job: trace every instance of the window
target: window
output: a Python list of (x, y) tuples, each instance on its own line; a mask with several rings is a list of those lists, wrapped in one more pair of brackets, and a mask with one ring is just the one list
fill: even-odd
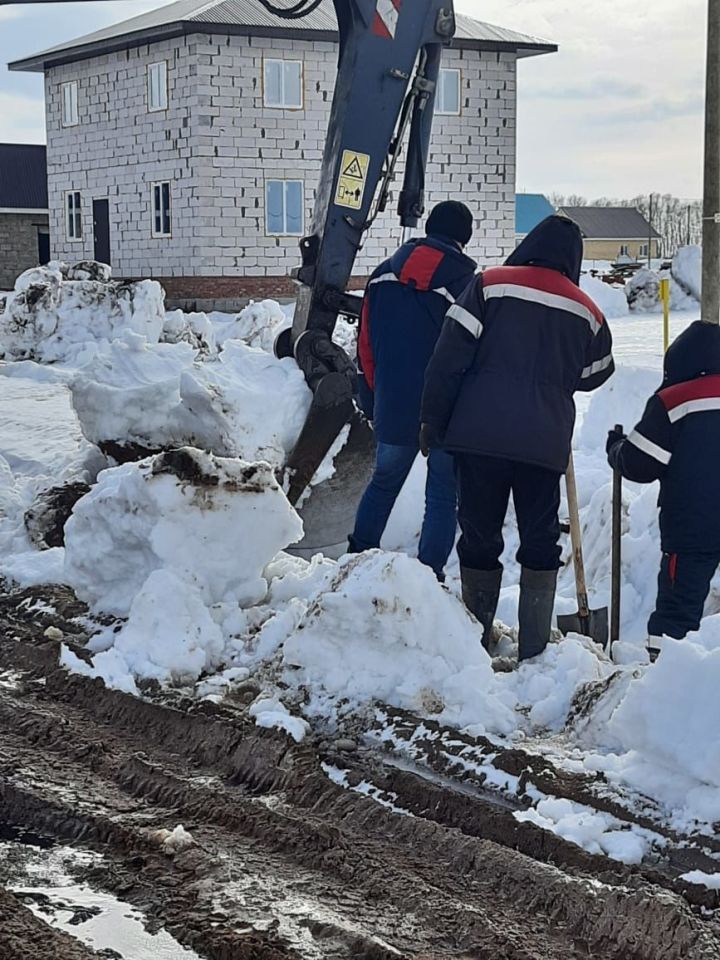
[(303, 107), (302, 84), (302, 61), (266, 59), (264, 63), (264, 102), (266, 107), (299, 109)]
[(440, 69), (436, 97), (436, 113), (443, 115), (460, 115), (460, 105), (461, 96), (460, 92), (461, 82), (461, 72), (457, 69)]
[(149, 64), (147, 70), (147, 99), (149, 111), (162, 111), (167, 109), (168, 105), (167, 76), (167, 61), (163, 61)]
[(625, 244), (624, 244), (620, 246), (620, 256), (629, 256), (629, 246)]
[(639, 252), (639, 257), (647, 258), (649, 254), (648, 244), (641, 244)]
[(62, 106), (62, 125), (66, 127), (79, 124), (78, 111), (78, 85), (77, 81), (73, 81), (62, 84), (61, 88)]
[(271, 180), (266, 182), (266, 233), (272, 235), (283, 235), (302, 236), (304, 229), (304, 190), (302, 181), (292, 180)]
[(66, 232), (68, 240), (77, 241), (82, 239), (81, 193), (77, 191), (71, 191), (66, 194)]
[(171, 236), (171, 207), (170, 182), (160, 182), (152, 185), (152, 216), (153, 220), (152, 233), (153, 237), (167, 237)]

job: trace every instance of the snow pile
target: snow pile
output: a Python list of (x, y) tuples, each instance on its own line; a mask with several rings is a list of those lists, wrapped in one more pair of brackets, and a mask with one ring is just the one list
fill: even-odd
[(717, 695), (720, 683), (720, 620), (713, 618), (704, 623), (699, 633), (685, 641), (666, 640), (662, 655), (652, 667), (642, 669), (611, 689), (595, 708), (586, 737), (605, 748), (604, 755), (595, 755), (586, 760), (586, 766), (603, 771), (608, 781), (623, 784), (658, 801), (679, 821), (691, 826), (694, 821), (709, 823), (717, 821), (720, 808), (720, 699)]
[(39, 382), (23, 377), (13, 378), (0, 375), (0, 574), (25, 585), (51, 580), (62, 580), (62, 550), (57, 548), (39, 553), (29, 541), (23, 517), (43, 492), (55, 486), (78, 482), (92, 483), (107, 461), (84, 437), (70, 403), (70, 392), (62, 383)]
[(284, 730), (297, 742), (301, 742), (310, 729), (309, 723), (301, 718), (292, 715), (284, 704), (276, 697), (261, 697), (252, 704), (248, 711), (249, 716), (255, 719), (256, 725), (265, 728), (274, 728)]
[(47, 363), (58, 361), (79, 363), (119, 336), (132, 333), (157, 343), (162, 330), (164, 318), (164, 294), (159, 284), (149, 280), (129, 284), (109, 282), (99, 279), (65, 279), (70, 275), (90, 275), (90, 269), (73, 270), (58, 263), (43, 267), (33, 268), (20, 276), (0, 318), (0, 355), (7, 360), (33, 359)]
[(696, 309), (697, 301), (684, 282), (678, 282), (673, 274), (667, 271), (659, 271), (643, 268), (636, 273), (628, 283), (625, 289), (628, 303), (631, 310), (635, 312), (656, 312), (662, 310), (662, 302), (660, 296), (660, 280), (665, 279), (670, 279), (670, 306), (672, 310), (681, 310)]
[(563, 798), (547, 797), (528, 810), (515, 812), (513, 817), (520, 822), (530, 822), (563, 838), (596, 855), (604, 854), (625, 864), (639, 863), (651, 847), (654, 834), (636, 827), (624, 829), (620, 821), (608, 814), (596, 812), (582, 805)]
[(581, 289), (591, 297), (607, 319), (612, 319), (626, 316), (628, 312), (628, 304), (624, 288), (608, 284), (599, 279), (586, 275), (582, 275), (580, 283)]
[(165, 343), (188, 343), (199, 355), (214, 355), (217, 351), (215, 330), (207, 315), (201, 312), (185, 313), (179, 310), (165, 312), (161, 337), (161, 341)]
[(229, 340), (241, 340), (248, 345), (272, 354), (275, 341), (280, 332), (292, 324), (287, 314), (277, 302), (272, 300), (264, 300), (257, 302), (251, 302), (235, 316), (219, 315), (211, 315), (218, 345), (222, 346)]
[(227, 457), (239, 457), (249, 461), (264, 460), (277, 467), (283, 464), (300, 432), (312, 398), (301, 372), (292, 360), (282, 360), (237, 341), (228, 341), (216, 361), (197, 363), (194, 349), (187, 343), (151, 345), (135, 337), (114, 341), (107, 351), (87, 364), (71, 383), (73, 403), (85, 435), (95, 443), (136, 444), (151, 451), (171, 446), (191, 445)]
[(699, 302), (702, 294), (702, 247), (694, 245), (689, 245), (679, 249), (673, 258), (672, 267), (672, 276), (682, 289)]
[(139, 590), (153, 571), (163, 568), (187, 583), (208, 605), (232, 599), (247, 606), (264, 598), (268, 584), (262, 577), (263, 567), (283, 548), (303, 535), (301, 522), (287, 502), (267, 464), (217, 458), (186, 447), (139, 463), (131, 463), (102, 472), (93, 491), (77, 503), (66, 528), (66, 572), (78, 596), (97, 610), (126, 617)]
[(489, 729), (507, 733), (514, 728), (514, 697), (498, 684), (488, 656), (480, 644), (479, 628), (456, 597), (438, 583), (432, 571), (406, 556), (373, 552), (357, 557), (347, 557), (339, 562), (335, 575), (326, 581), (285, 641), (282, 655), (290, 681), (308, 686), (313, 700), (308, 711), (329, 714), (327, 699), (339, 705), (346, 700), (346, 708), (379, 700), (463, 727), (471, 725), (476, 733)]

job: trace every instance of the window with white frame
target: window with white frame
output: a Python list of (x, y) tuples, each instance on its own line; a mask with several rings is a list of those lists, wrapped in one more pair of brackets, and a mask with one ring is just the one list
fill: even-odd
[(171, 203), (170, 182), (157, 182), (152, 185), (152, 233), (153, 237), (167, 237), (171, 236)]
[(461, 71), (457, 69), (441, 69), (438, 78), (435, 112), (442, 115), (459, 115), (461, 111)]
[(640, 246), (639, 255), (640, 257), (644, 258), (648, 257), (649, 253), (649, 246), (647, 243)]
[(147, 99), (149, 111), (162, 111), (168, 108), (167, 61), (161, 61), (155, 63), (149, 64), (147, 68)]
[(71, 81), (61, 85), (62, 111), (62, 125), (66, 127), (79, 124), (78, 107), (78, 81)]
[(303, 93), (302, 88), (303, 66), (302, 61), (290, 60), (266, 59), (264, 63), (264, 100), (265, 106), (273, 108), (301, 109), (303, 105)]
[(66, 235), (68, 240), (77, 241), (82, 239), (81, 195), (79, 191), (71, 191), (66, 194)]
[(620, 247), (620, 256), (629, 256), (629, 246), (626, 244), (622, 244)]
[(267, 180), (266, 185), (266, 232), (270, 235), (279, 235), (302, 236), (304, 231), (304, 185), (302, 180)]

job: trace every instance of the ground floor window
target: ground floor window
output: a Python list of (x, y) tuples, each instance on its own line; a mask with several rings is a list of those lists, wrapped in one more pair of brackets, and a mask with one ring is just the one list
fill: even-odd
[(154, 237), (167, 237), (171, 236), (171, 205), (170, 182), (159, 182), (152, 185), (152, 233)]
[(82, 240), (82, 234), (81, 195), (79, 191), (71, 191), (66, 194), (66, 232), (68, 240)]
[(648, 257), (649, 253), (649, 249), (648, 244), (644, 244), (640, 246), (639, 255), (642, 259)]
[(620, 246), (620, 256), (629, 256), (629, 246), (625, 244)]
[(281, 235), (302, 236), (304, 229), (304, 185), (302, 180), (267, 180), (266, 185), (266, 232), (270, 235)]

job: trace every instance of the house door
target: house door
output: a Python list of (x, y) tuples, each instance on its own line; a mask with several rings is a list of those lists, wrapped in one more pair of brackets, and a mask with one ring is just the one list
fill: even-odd
[(40, 265), (44, 265), (48, 263), (50, 259), (50, 237), (47, 228), (38, 227), (37, 230), (38, 252), (38, 261)]
[(93, 203), (94, 258), (98, 262), (110, 265), (109, 201), (107, 199), (95, 199)]

